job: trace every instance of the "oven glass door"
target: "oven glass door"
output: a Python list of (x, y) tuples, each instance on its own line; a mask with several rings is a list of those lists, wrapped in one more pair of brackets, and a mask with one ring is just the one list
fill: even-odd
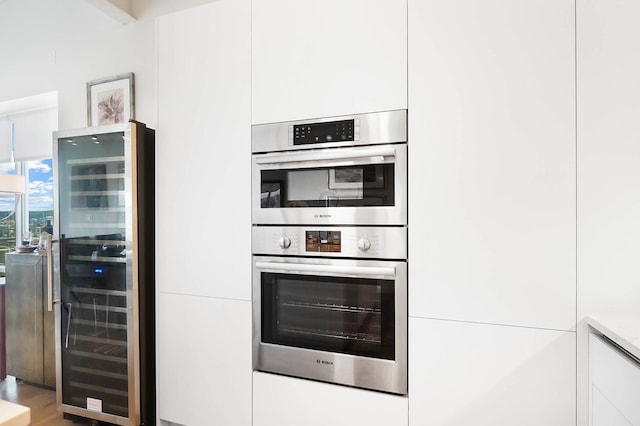
[(262, 286), (262, 341), (266, 343), (354, 355), (387, 359), (395, 359), (395, 308), (394, 281), (387, 279), (336, 277), (282, 273), (262, 272), (261, 278)]
[[(253, 186), (253, 209), (254, 223), (264, 224), (318, 223), (350, 224), (406, 224), (406, 144), (371, 147), (340, 148), (254, 155)], [(386, 209), (382, 216), (379, 209)]]
[(390, 164), (371, 164), (355, 166), (322, 167), (290, 169), (262, 170), (261, 175), (261, 208), (339, 207), (372, 206), (394, 206), (394, 163)]
[(400, 394), (407, 393), (407, 263), (402, 261), (253, 256), (253, 330), (254, 368), (257, 370)]

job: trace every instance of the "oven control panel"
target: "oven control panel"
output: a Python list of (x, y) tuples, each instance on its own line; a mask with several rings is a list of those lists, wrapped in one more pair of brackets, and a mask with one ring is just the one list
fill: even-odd
[(306, 252), (328, 252), (341, 253), (341, 231), (306, 231), (306, 243), (305, 248)]
[(407, 227), (312, 227), (294, 226), (290, 227), (252, 226), (252, 250), (253, 254), (302, 256), (395, 259), (407, 259)]
[(289, 126), (289, 137), (294, 145), (300, 145), (347, 141), (354, 141), (354, 137), (358, 136), (359, 119), (349, 119), (349, 120), (304, 124), (297, 124)]

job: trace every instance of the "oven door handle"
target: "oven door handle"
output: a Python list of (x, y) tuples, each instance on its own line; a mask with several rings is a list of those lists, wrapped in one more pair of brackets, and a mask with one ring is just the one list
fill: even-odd
[(313, 162), (330, 162), (326, 165), (330, 166), (332, 161), (356, 160), (360, 159), (367, 163), (384, 161), (385, 157), (396, 157), (396, 150), (392, 147), (373, 147), (361, 149), (324, 151), (318, 152), (291, 153), (279, 154), (267, 154), (255, 156), (255, 163), (263, 165), (270, 164), (296, 163)]
[(267, 270), (291, 272), (314, 273), (325, 275), (337, 275), (362, 276), (386, 276), (395, 277), (396, 272), (395, 267), (380, 267), (358, 266), (345, 266), (323, 265), (317, 265), (293, 263), (273, 262), (256, 262), (256, 268), (262, 270)]

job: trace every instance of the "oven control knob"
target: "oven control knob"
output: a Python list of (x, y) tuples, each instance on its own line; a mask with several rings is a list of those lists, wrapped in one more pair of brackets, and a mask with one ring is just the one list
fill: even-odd
[(278, 243), (281, 249), (286, 249), (290, 247), (291, 246), (291, 242), (290, 238), (286, 237), (287, 236), (283, 236), (279, 238)]
[(357, 241), (358, 248), (362, 251), (368, 251), (371, 246), (371, 241), (364, 237)]

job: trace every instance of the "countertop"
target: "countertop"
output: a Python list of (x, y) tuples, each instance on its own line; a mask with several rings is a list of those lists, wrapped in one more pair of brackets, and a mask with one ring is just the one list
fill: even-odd
[(604, 316), (589, 316), (587, 320), (588, 325), (634, 356), (636, 359), (640, 360), (640, 318), (620, 318)]

